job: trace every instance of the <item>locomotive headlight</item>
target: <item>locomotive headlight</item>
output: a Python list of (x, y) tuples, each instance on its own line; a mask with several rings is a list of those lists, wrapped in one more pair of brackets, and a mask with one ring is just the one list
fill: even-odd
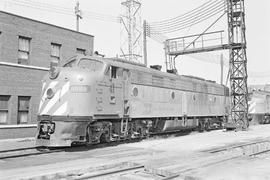
[(50, 79), (54, 79), (57, 78), (57, 77), (59, 73), (59, 69), (56, 67), (51, 67), (49, 73), (49, 75)]
[(90, 91), (91, 89), (92, 88), (88, 85), (73, 85), (71, 86), (70, 87), (70, 91), (74, 93), (86, 93)]
[(46, 92), (48, 100), (49, 99), (51, 99), (54, 95), (54, 90), (52, 88), (48, 88)]

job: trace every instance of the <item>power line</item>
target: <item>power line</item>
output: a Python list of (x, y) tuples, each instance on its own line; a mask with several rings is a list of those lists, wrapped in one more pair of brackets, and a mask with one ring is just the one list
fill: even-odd
[(150, 33), (154, 34), (155, 33), (169, 33), (174, 32), (185, 29), (200, 23), (214, 16), (223, 12), (223, 7), (220, 7), (214, 11), (208, 12), (207, 12), (203, 15), (199, 16), (199, 19), (198, 17), (194, 17), (192, 20), (183, 22), (183, 23), (175, 25), (162, 28), (158, 28), (151, 26), (151, 24), (149, 25), (150, 29)]
[[(196, 54), (192, 54), (186, 55), (197, 60), (204, 62), (215, 64), (220, 64), (220, 56), (212, 53), (205, 53), (203, 54), (200, 53)], [(258, 72), (250, 70), (248, 70), (248, 73), (249, 77), (256, 78), (265, 78), (269, 77), (270, 79), (270, 72), (269, 70), (267, 71)], [(224, 66), (228, 68), (229, 68), (229, 59), (225, 58), (224, 59)]]
[[(46, 3), (36, 2), (29, 0), (12, 0), (12, 4), (14, 4), (20, 6), (24, 6), (24, 7), (36, 9), (44, 11), (50, 12), (67, 15), (74, 16), (74, 13), (72, 8), (68, 8), (54, 5)], [(102, 21), (106, 21), (119, 23), (119, 17), (97, 13), (89, 11), (83, 11), (84, 16), (90, 19)], [(11, 1), (4, 1), (7, 3), (11, 3)]]
[(219, 2), (208, 4), (207, 6), (197, 10), (198, 11), (195, 11), (191, 14), (186, 13), (177, 17), (180, 17), (175, 19), (176, 20), (169, 20), (166, 22), (152, 22), (150, 23), (152, 27), (158, 27), (169, 26), (176, 23), (182, 22), (184, 20), (188, 20), (192, 17), (197, 16), (214, 9), (217, 7), (218, 7), (224, 3), (220, 1), (217, 1)]
[[(55, 9), (53, 10), (58, 10), (66, 12), (73, 12), (73, 9), (65, 7), (59, 6), (54, 5), (46, 3), (37, 2), (29, 0), (12, 0), (15, 1), (21, 1), (27, 4), (27, 3), (30, 4), (46, 8)], [(88, 13), (89, 15), (101, 18), (116, 18), (115, 16), (107, 15), (99, 13), (88, 11), (84, 11), (84, 13)]]

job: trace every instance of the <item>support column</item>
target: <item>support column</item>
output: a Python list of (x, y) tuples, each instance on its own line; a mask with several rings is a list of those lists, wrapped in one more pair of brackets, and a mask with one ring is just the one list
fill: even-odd
[[(227, 0), (228, 6), (228, 30), (230, 50), (230, 75), (231, 97), (231, 124), (236, 128), (240, 130), (246, 130), (248, 127), (248, 100), (247, 77), (247, 61), (246, 52), (245, 23), (244, 0)], [(231, 128), (229, 124), (226, 129)]]
[(143, 23), (143, 49), (144, 63), (146, 67), (147, 65), (147, 27), (146, 20), (144, 20)]

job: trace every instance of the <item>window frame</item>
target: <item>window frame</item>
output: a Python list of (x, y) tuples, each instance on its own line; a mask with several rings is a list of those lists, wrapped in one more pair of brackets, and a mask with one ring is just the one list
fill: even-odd
[[(17, 124), (28, 124), (28, 123), (30, 120), (30, 109), (31, 103), (30, 105), (31, 100), (31, 96), (18, 96), (18, 100), (17, 113)], [(28, 108), (24, 109), (20, 109), (20, 99), (25, 100), (23, 101), (28, 100)], [(19, 116), (21, 112), (27, 112), (27, 121), (25, 122), (21, 122), (20, 120), (20, 116)]]
[(3, 125), (8, 123), (9, 115), (10, 102), (9, 104), (11, 96), (9, 95), (0, 95), (0, 100), (3, 98), (1, 97), (6, 98), (7, 98), (6, 103), (7, 101), (7, 107), (5, 108), (1, 108), (0, 106), (0, 112), (6, 112), (7, 113), (6, 120), (5, 122), (1, 122), (0, 120), (0, 125)]
[(117, 67), (115, 66), (111, 66), (110, 71), (111, 71), (110, 74), (110, 78), (113, 79), (117, 79)]
[[(76, 48), (76, 54), (81, 55), (86, 55), (86, 49), (80, 48)], [(79, 52), (84, 52), (82, 53), (77, 53)]]
[[(53, 66), (58, 66), (61, 58), (61, 50), (62, 44), (53, 42), (51, 42), (51, 46), (49, 47), (51, 47), (50, 56), (50, 64), (51, 68)], [(59, 48), (59, 52), (58, 56), (54, 55), (53, 52), (53, 47), (57, 47)], [(57, 62), (54, 62), (55, 59), (57, 59)], [(52, 65), (55, 63), (57, 65)]]
[[(88, 70), (95, 72), (101, 72), (105, 69), (104, 68), (105, 65), (103, 61), (101, 61), (94, 59), (86, 58), (82, 58), (78, 60), (76, 65), (77, 65), (78, 68), (80, 68)], [(81, 67), (80, 64), (82, 62), (85, 61), (96, 62), (102, 64), (102, 68), (101, 68), (97, 70), (96, 69), (94, 70), (90, 69), (86, 67)]]
[(106, 69), (104, 74), (110, 78), (111, 79), (119, 79), (124, 78), (124, 70), (125, 72), (124, 68), (112, 65), (107, 65)]
[[(18, 64), (21, 64), (26, 65), (30, 64), (30, 60), (31, 44), (31, 40), (32, 38), (24, 36), (19, 35), (18, 38)], [(20, 39), (27, 40), (28, 42), (28, 51), (20, 49)], [(20, 51), (21, 52), (26, 53), (28, 58), (27, 59), (19, 58)]]

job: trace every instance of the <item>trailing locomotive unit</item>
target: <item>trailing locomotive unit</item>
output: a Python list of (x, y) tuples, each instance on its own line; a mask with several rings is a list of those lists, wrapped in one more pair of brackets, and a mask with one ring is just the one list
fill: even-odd
[(270, 122), (270, 93), (269, 91), (259, 90), (254, 90), (249, 93), (249, 118), (250, 122), (252, 119), (254, 122), (258, 122), (260, 124), (269, 124)]
[(121, 139), (135, 138), (147, 136), (150, 133), (156, 133), (186, 129), (191, 129), (209, 127), (209, 124), (220, 123), (227, 114), (229, 101), (228, 96), (229, 92), (227, 87), (195, 77), (183, 76), (163, 72), (137, 64), (117, 59), (107, 59), (98, 57), (86, 56), (76, 56), (68, 61), (63, 67), (59, 67), (50, 72), (48, 76), (43, 79), (42, 96), (38, 113), (38, 130), (36, 140), (36, 145), (41, 146), (69, 146), (73, 143), (94, 143), (114, 141)]

